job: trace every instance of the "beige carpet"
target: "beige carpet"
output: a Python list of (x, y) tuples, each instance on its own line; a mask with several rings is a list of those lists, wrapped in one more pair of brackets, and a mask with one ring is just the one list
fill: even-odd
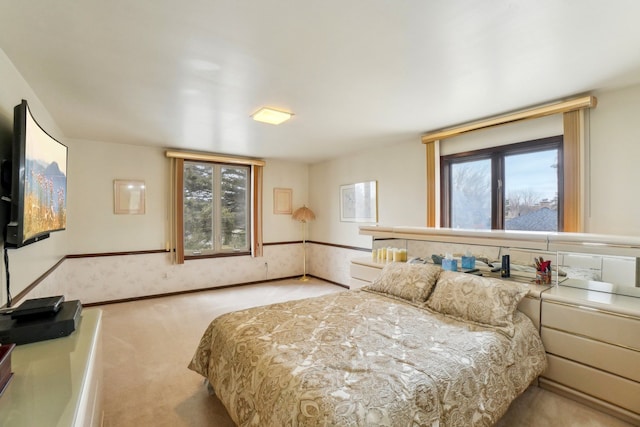
[[(345, 291), (340, 287), (313, 279), (305, 283), (292, 280), (237, 287), (102, 306), (103, 314), (104, 373), (104, 427), (153, 426), (201, 426), (224, 427), (234, 425), (216, 396), (210, 396), (203, 385), (203, 378), (186, 368), (202, 334), (211, 320), (220, 314), (238, 309), (335, 292)], [(513, 403), (509, 411), (498, 425), (502, 427), (511, 426), (568, 426), (593, 427), (629, 426), (627, 424), (555, 394), (535, 387), (531, 387)]]

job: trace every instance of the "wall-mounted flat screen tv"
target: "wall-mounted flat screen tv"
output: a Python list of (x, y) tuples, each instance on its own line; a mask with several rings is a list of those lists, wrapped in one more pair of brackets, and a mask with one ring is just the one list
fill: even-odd
[(11, 207), (10, 220), (7, 229), (5, 245), (20, 247), (46, 238), (52, 232), (66, 229), (67, 175), (68, 148), (58, 141), (41, 128), (30, 112), (27, 101), (23, 100), (14, 110), (14, 123), (11, 183)]

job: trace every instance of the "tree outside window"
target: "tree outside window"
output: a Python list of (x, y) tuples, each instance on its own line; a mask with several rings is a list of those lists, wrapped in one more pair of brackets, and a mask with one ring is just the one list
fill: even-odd
[(452, 179), (451, 198), (451, 222), (453, 228), (474, 229), (491, 229), (491, 159), (482, 159), (484, 160), (468, 161), (451, 164)]
[(446, 227), (470, 229), (495, 229), (541, 231), (561, 231), (562, 219), (561, 195), (562, 191), (562, 136), (548, 138), (442, 157), (442, 225)]
[(185, 256), (195, 256), (239, 252), (246, 252), (250, 250), (250, 167), (215, 163), (184, 161), (184, 242)]

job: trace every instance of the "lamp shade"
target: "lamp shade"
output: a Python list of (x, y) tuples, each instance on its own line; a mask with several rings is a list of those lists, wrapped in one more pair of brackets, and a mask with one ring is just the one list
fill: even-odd
[(315, 220), (315, 215), (312, 210), (303, 205), (304, 206), (297, 209), (293, 212), (292, 217), (295, 221), (305, 222), (305, 223), (310, 221)]

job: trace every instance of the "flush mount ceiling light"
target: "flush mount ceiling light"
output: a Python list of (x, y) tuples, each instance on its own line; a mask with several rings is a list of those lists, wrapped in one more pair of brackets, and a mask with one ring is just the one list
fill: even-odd
[(260, 122), (267, 123), (277, 125), (282, 123), (290, 119), (293, 115), (293, 113), (282, 111), (267, 107), (262, 107), (250, 116), (255, 120)]

